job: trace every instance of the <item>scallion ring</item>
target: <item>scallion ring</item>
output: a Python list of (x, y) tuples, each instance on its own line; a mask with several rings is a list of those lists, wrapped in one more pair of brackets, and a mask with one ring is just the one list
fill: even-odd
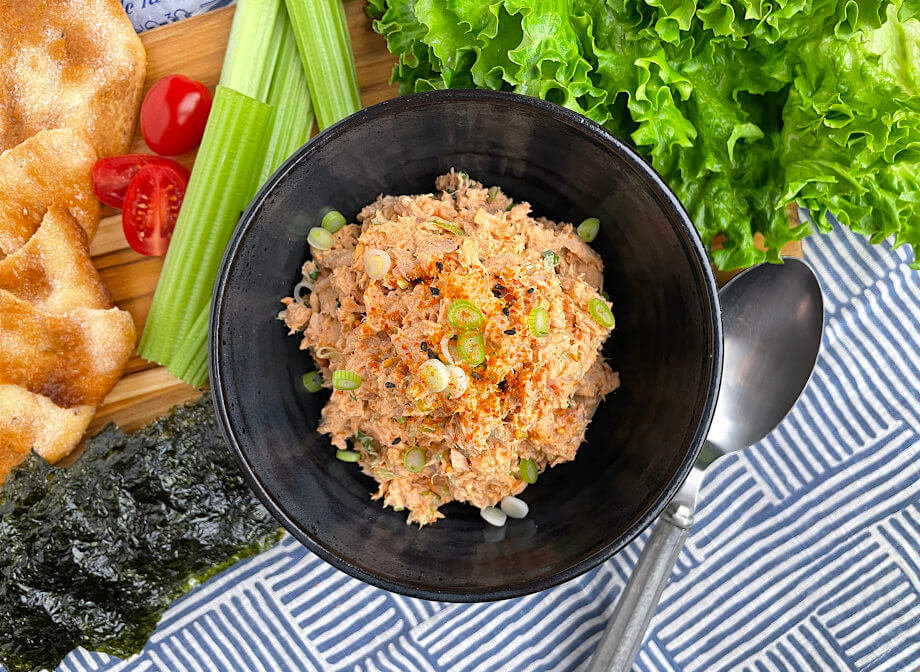
[(379, 249), (373, 248), (367, 250), (364, 255), (364, 261), (365, 271), (370, 278), (375, 279), (382, 279), (390, 269), (392, 264), (391, 258), (388, 253)]
[(430, 391), (435, 393), (440, 392), (447, 387), (450, 377), (446, 366), (439, 359), (429, 359), (419, 367), (418, 372), (419, 377), (424, 381)]
[(296, 301), (303, 301), (307, 296), (311, 290), (311, 285), (304, 281), (300, 281), (293, 289), (293, 296)]
[(302, 377), (302, 383), (305, 389), (312, 393), (319, 392), (322, 388), (323, 379), (321, 373), (315, 370), (304, 374)]
[(498, 195), (500, 191), (498, 186), (493, 186), (488, 189), (488, 202), (493, 202)]
[(457, 347), (459, 357), (471, 365), (476, 366), (483, 363), (485, 359), (485, 344), (482, 334), (474, 331), (469, 331), (463, 333), (458, 336)]
[(464, 299), (460, 299), (452, 302), (447, 308), (446, 317), (451, 326), (459, 330), (475, 330), (481, 328), (484, 323), (485, 319), (483, 312), (472, 302)]
[(584, 241), (589, 243), (596, 239), (599, 232), (600, 222), (597, 218), (592, 217), (584, 220), (577, 228), (577, 235)]
[(409, 288), (409, 282), (404, 278), (401, 277), (397, 279), (396, 283), (399, 288), (404, 290)]
[(465, 235), (465, 231), (462, 228), (438, 218), (433, 218), (432, 223), (444, 230), (457, 235)]
[(549, 316), (545, 308), (539, 306), (532, 309), (528, 317), (528, 326), (531, 333), (534, 337), (541, 338), (549, 335), (550, 325), (550, 321)]
[(423, 470), (427, 461), (426, 455), (423, 449), (418, 447), (413, 447), (406, 451), (403, 458), (403, 463), (406, 469), (413, 473), (418, 473)]
[(558, 265), (560, 260), (559, 255), (555, 251), (551, 250), (547, 250), (541, 253), (543, 255), (545, 267), (549, 270), (554, 269)]
[(536, 482), (539, 474), (536, 462), (532, 459), (526, 458), (519, 461), (519, 476), (525, 483), (532, 484)]
[(589, 301), (588, 306), (588, 310), (592, 318), (600, 325), (611, 330), (615, 325), (615, 319), (610, 308), (607, 305), (605, 301), (599, 298), (594, 298)]
[(352, 450), (346, 450), (340, 449), (336, 451), (335, 455), (337, 459), (343, 462), (352, 463), (358, 462), (360, 458), (360, 453), (356, 451)]
[(321, 227), (331, 233), (335, 233), (341, 229), (347, 222), (344, 216), (339, 211), (331, 210), (324, 215), (321, 222)]
[(343, 369), (333, 371), (332, 378), (332, 384), (335, 389), (348, 391), (358, 389), (362, 383), (362, 379), (360, 375), (354, 372)]
[(454, 399), (462, 395), (468, 387), (469, 381), (465, 371), (457, 365), (450, 365), (447, 369), (449, 380), (446, 391), (450, 398)]
[(308, 233), (307, 240), (308, 244), (312, 247), (321, 250), (327, 250), (331, 249), (334, 243), (334, 238), (332, 233), (325, 229), (320, 227), (312, 227)]

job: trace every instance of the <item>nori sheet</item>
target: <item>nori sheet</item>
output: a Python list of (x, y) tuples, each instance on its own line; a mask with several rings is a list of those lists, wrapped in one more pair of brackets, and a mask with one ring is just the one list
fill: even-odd
[(0, 493), (0, 663), (13, 672), (54, 669), (69, 652), (78, 646), (124, 658), (140, 651), (170, 603), (222, 569), (275, 543), (282, 536), (278, 525), (248, 487), (217, 428), (209, 394), (198, 401), (174, 408), (170, 413), (129, 436), (111, 424), (87, 442), (85, 453), (69, 468), (56, 468), (34, 453), (10, 474)]

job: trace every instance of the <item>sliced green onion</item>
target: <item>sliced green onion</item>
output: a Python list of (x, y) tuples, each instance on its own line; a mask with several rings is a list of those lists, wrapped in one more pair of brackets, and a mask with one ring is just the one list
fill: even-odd
[(493, 202), (498, 195), (500, 190), (498, 186), (493, 186), (488, 189), (488, 202)]
[(584, 220), (577, 228), (577, 234), (584, 242), (592, 242), (598, 236), (600, 225), (600, 221), (596, 218), (592, 217)]
[(323, 217), (321, 223), (322, 228), (332, 233), (336, 233), (343, 228), (347, 222), (344, 216), (339, 211), (333, 210), (326, 213)]
[(333, 371), (332, 378), (332, 383), (334, 388), (338, 390), (354, 390), (360, 387), (362, 383), (362, 377), (354, 372), (343, 369)]
[(382, 250), (373, 248), (365, 251), (364, 258), (365, 272), (371, 279), (382, 279), (390, 269), (392, 264), (389, 254)]
[(538, 306), (532, 309), (528, 317), (528, 326), (531, 333), (534, 337), (541, 338), (549, 335), (550, 325), (550, 320), (546, 309)]
[(435, 393), (440, 392), (446, 388), (450, 379), (449, 373), (446, 366), (439, 359), (429, 359), (419, 367), (418, 374), (425, 383), (430, 391)]
[(519, 461), (519, 475), (521, 479), (528, 484), (532, 484), (536, 482), (539, 474), (536, 462), (532, 459), (526, 458)]
[(340, 449), (336, 451), (335, 455), (337, 459), (343, 462), (352, 463), (358, 462), (360, 458), (360, 453), (356, 451), (352, 450), (344, 450)]
[(401, 417), (396, 418), (396, 422), (400, 424), (404, 424), (407, 420), (408, 419), (404, 416), (399, 416)]
[(450, 398), (456, 398), (462, 395), (468, 387), (469, 381), (467, 376), (463, 369), (455, 365), (447, 366), (449, 381), (446, 390)]
[(457, 235), (465, 235), (464, 229), (440, 219), (439, 218), (432, 219), (432, 223), (444, 230)]
[(308, 233), (307, 241), (310, 246), (316, 249), (323, 250), (327, 250), (331, 249), (334, 243), (334, 238), (332, 233), (321, 227), (312, 227)]
[(589, 300), (588, 307), (589, 313), (598, 324), (609, 329), (615, 327), (615, 319), (610, 309), (604, 300), (597, 298)]
[(485, 318), (481, 310), (472, 302), (464, 299), (460, 299), (452, 302), (447, 309), (446, 316), (448, 321), (453, 328), (460, 330), (475, 330), (480, 328), (484, 324)]
[(397, 286), (401, 289), (406, 290), (409, 286), (409, 282), (404, 278), (398, 278), (396, 282)]
[(323, 379), (320, 372), (315, 370), (304, 374), (302, 378), (302, 384), (306, 390), (312, 393), (319, 392), (322, 388)]
[(413, 473), (418, 473), (423, 470), (427, 461), (427, 458), (424, 450), (418, 447), (413, 447), (406, 451), (403, 458), (403, 463), (406, 469)]
[(361, 105), (354, 59), (342, 0), (285, 0), (298, 45), (316, 114), (318, 126), (323, 129), (360, 109)]
[(457, 348), (459, 357), (473, 366), (477, 366), (485, 360), (485, 346), (482, 334), (472, 331), (458, 335)]
[(542, 253), (547, 270), (551, 270), (557, 266), (560, 260), (559, 255), (555, 251), (551, 250), (547, 250)]

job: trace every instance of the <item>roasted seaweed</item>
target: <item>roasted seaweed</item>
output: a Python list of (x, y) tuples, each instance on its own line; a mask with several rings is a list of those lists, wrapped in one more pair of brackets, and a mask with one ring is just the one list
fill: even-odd
[(13, 672), (52, 669), (76, 646), (125, 657), (141, 650), (168, 605), (216, 572), (273, 544), (280, 536), (278, 525), (249, 489), (217, 429), (210, 396), (176, 409), (130, 436), (112, 424), (88, 441), (84, 455), (70, 468), (53, 467), (35, 453), (10, 474), (0, 493), (0, 663)]

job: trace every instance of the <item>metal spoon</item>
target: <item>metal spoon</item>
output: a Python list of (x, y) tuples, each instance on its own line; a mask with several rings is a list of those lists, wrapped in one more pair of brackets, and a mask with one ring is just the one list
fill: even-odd
[(818, 281), (810, 267), (799, 259), (786, 257), (783, 265), (761, 264), (738, 275), (720, 290), (724, 337), (724, 365), (719, 397), (707, 439), (691, 473), (659, 519), (617, 604), (613, 615), (585, 672), (627, 672), (631, 668), (680, 551), (692, 527), (699, 489), (706, 469), (721, 456), (757, 443), (775, 428), (793, 407), (809, 379), (817, 358), (823, 331), (823, 299)]

